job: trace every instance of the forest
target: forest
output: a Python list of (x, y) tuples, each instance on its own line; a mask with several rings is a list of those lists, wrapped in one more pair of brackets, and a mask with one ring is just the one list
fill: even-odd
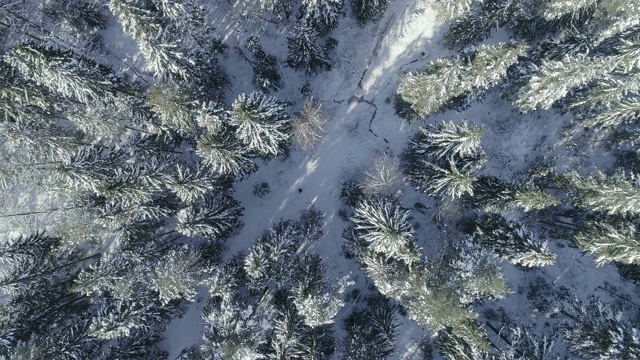
[(627, 0), (0, 0), (0, 360), (439, 360), (640, 360), (640, 195), (640, 2)]

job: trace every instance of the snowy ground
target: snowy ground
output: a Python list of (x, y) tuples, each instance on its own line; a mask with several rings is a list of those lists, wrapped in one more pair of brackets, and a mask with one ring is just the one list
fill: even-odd
[[(393, 98), (401, 73), (421, 68), (431, 60), (451, 54), (438, 44), (442, 29), (436, 24), (434, 13), (426, 0), (394, 0), (383, 18), (362, 28), (349, 16), (342, 19), (339, 27), (330, 35), (339, 41), (334, 58), (334, 70), (307, 77), (285, 66), (287, 25), (273, 25), (256, 19), (255, 2), (248, 0), (219, 0), (220, 14), (230, 14), (225, 19), (212, 15), (214, 25), (230, 47), (222, 64), (232, 77), (232, 96), (254, 90), (251, 80), (251, 66), (232, 50), (253, 34), (261, 34), (262, 44), (266, 52), (277, 56), (282, 65), (283, 89), (274, 95), (299, 107), (303, 98), (298, 89), (308, 80), (314, 98), (320, 102), (329, 120), (328, 132), (315, 151), (304, 152), (294, 149), (288, 158), (260, 164), (260, 170), (236, 186), (236, 197), (245, 206), (244, 227), (240, 233), (227, 241), (227, 258), (248, 248), (263, 231), (279, 220), (298, 218), (300, 211), (311, 204), (326, 214), (325, 235), (319, 242), (315, 251), (326, 259), (329, 278), (336, 278), (346, 272), (352, 272), (357, 288), (363, 289), (366, 285), (364, 276), (355, 260), (346, 260), (342, 254), (341, 232), (347, 224), (336, 214), (343, 205), (339, 197), (342, 182), (351, 176), (361, 174), (382, 154), (398, 158), (408, 139), (424, 122), (409, 124), (394, 114)], [(497, 95), (489, 93), (484, 101), (461, 113), (450, 112), (430, 118), (427, 123), (435, 123), (445, 119), (460, 121), (465, 118), (484, 127), (486, 134), (482, 141), (489, 160), (482, 173), (515, 179), (532, 164), (533, 159), (555, 165), (562, 171), (581, 165), (578, 156), (556, 144), (563, 134), (559, 123), (566, 125), (568, 120), (548, 112), (537, 112), (523, 118), (509, 110), (496, 109)], [(505, 265), (509, 285), (515, 293), (496, 305), (505, 307), (520, 320), (540, 316), (523, 307), (524, 295), (517, 293), (518, 287), (538, 274), (554, 284), (564, 284), (579, 293), (591, 293), (606, 280), (614, 281), (618, 276), (613, 265), (595, 270), (592, 260), (562, 243), (565, 247), (552, 246), (558, 255), (557, 265), (525, 273)], [(201, 301), (192, 304), (185, 316), (174, 321), (165, 334), (163, 345), (172, 360), (185, 348), (199, 341), (202, 330), (200, 312), (206, 299), (205, 291), (201, 291)], [(416, 345), (427, 333), (413, 322), (403, 318), (398, 341), (398, 358), (412, 359)], [(423, 214), (414, 211), (415, 222), (420, 224), (419, 244), (429, 252), (429, 243), (449, 235), (440, 231), (430, 219), (432, 213)], [(406, 188), (402, 205), (411, 208), (416, 201), (433, 204), (427, 197)], [(252, 194), (254, 184), (269, 183), (271, 193), (262, 199)], [(338, 317), (348, 314), (348, 304)], [(513, 122), (515, 116), (523, 121)], [(604, 299), (606, 294), (597, 293)], [(336, 330), (341, 326), (338, 319)]]

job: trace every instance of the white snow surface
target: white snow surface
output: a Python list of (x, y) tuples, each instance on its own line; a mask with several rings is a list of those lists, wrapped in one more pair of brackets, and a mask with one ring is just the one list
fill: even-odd
[[(305, 75), (286, 66), (286, 36), (295, 19), (276, 24), (261, 20), (271, 16), (260, 12), (254, 0), (217, 0), (218, 11), (210, 14), (210, 20), (229, 47), (222, 60), (222, 65), (231, 77), (232, 85), (227, 101), (231, 102), (239, 93), (254, 91), (251, 66), (235, 52), (251, 35), (259, 34), (264, 51), (279, 58), (283, 89), (272, 94), (292, 104), (291, 113), (299, 109), (305, 97), (298, 90), (308, 81), (314, 99), (320, 102), (329, 122), (327, 134), (312, 152), (293, 149), (288, 157), (259, 163), (260, 169), (244, 181), (237, 183), (235, 196), (244, 206), (243, 227), (239, 233), (228, 240), (225, 260), (246, 249), (268, 228), (282, 219), (297, 219), (301, 210), (312, 204), (325, 214), (325, 233), (313, 250), (325, 259), (328, 279), (339, 279), (350, 271), (356, 284), (346, 290), (364, 289), (370, 284), (356, 261), (343, 257), (341, 233), (348, 224), (338, 216), (338, 210), (346, 207), (339, 198), (342, 182), (353, 177), (359, 177), (384, 153), (393, 158), (399, 157), (409, 138), (421, 126), (447, 120), (460, 122), (464, 119), (483, 126), (485, 133), (482, 144), (490, 160), (480, 172), (515, 181), (534, 163), (554, 165), (558, 172), (584, 169), (584, 154), (574, 153), (561, 143), (563, 128), (570, 120), (548, 111), (534, 112), (524, 116), (507, 107), (495, 92), (489, 92), (484, 100), (459, 113), (450, 111), (411, 124), (395, 115), (393, 105), (394, 95), (403, 72), (419, 70), (432, 60), (452, 55), (438, 43), (445, 27), (438, 25), (428, 0), (394, 0), (382, 18), (359, 27), (350, 15), (350, 3), (345, 4), (346, 15), (330, 36), (339, 41), (333, 57), (333, 70), (315, 75)], [(594, 291), (605, 282), (615, 283), (619, 277), (614, 266), (596, 267), (590, 259), (563, 241), (550, 247), (559, 257), (556, 265), (524, 272), (505, 263), (506, 281), (514, 293), (491, 307), (503, 306), (515, 321), (531, 321), (547, 315), (532, 313), (525, 294), (520, 294), (517, 289), (538, 275), (555, 285), (564, 285), (581, 294), (595, 293), (604, 300), (609, 300), (606, 293)], [(417, 230), (417, 238), (427, 257), (437, 254), (439, 245), (457, 235), (457, 231), (431, 221), (436, 201), (405, 186), (402, 205), (411, 209), (418, 200), (427, 206), (426, 214), (412, 211)], [(185, 316), (171, 322), (161, 345), (173, 360), (186, 348), (201, 341), (202, 329), (200, 313), (206, 300), (206, 290), (201, 288), (198, 296), (202, 300), (191, 304)], [(397, 316), (400, 324), (396, 355), (398, 359), (414, 359), (419, 340), (429, 336), (428, 330), (405, 317)], [(349, 314), (351, 305), (347, 303), (337, 316), (335, 330), (338, 341), (343, 333), (340, 321)], [(261, 198), (252, 194), (254, 184), (269, 183), (271, 193)], [(490, 338), (497, 343), (501, 340), (488, 330)], [(363, 99), (375, 104), (377, 108), (357, 99)], [(608, 159), (603, 157), (601, 166), (607, 165)], [(505, 35), (499, 32), (497, 36), (501, 41)]]

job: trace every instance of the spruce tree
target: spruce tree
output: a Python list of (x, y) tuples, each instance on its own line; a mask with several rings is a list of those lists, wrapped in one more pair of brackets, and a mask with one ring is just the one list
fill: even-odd
[(426, 157), (437, 160), (446, 159), (452, 159), (455, 157), (473, 156), (481, 153), (480, 141), (484, 131), (475, 125), (469, 126), (466, 120), (459, 125), (454, 124), (452, 121), (444, 121), (436, 126), (432, 126), (429, 128), (420, 128), (409, 143), (407, 152), (413, 157)]
[(6, 61), (26, 78), (46, 87), (59, 95), (88, 104), (112, 104), (118, 101), (118, 93), (130, 91), (125, 82), (114, 74), (112, 70), (91, 60), (75, 56), (73, 53), (31, 43), (25, 43), (12, 48), (4, 57)]
[(460, 301), (464, 304), (470, 304), (483, 299), (494, 300), (503, 298), (510, 293), (505, 281), (503, 272), (496, 262), (492, 252), (481, 246), (472, 242), (470, 238), (466, 238), (454, 247), (452, 256), (442, 268), (446, 268), (446, 273), (451, 274), (450, 282), (455, 285), (460, 296)]
[(286, 114), (284, 105), (274, 97), (261, 92), (254, 92), (249, 95), (244, 94), (240, 94), (231, 107), (232, 109), (230, 121), (235, 128), (236, 137), (250, 150), (255, 152), (257, 155), (267, 157), (274, 157), (281, 154), (284, 151), (288, 137), (289, 116)]
[(559, 19), (563, 17), (569, 17), (572, 19), (579, 19), (583, 13), (593, 9), (597, 5), (597, 0), (584, 0), (568, 2), (569, 1), (553, 0), (546, 4), (542, 15), (546, 20), (551, 21)]
[(363, 200), (355, 209), (355, 214), (353, 220), (356, 231), (362, 239), (367, 242), (370, 249), (375, 252), (382, 254), (388, 258), (394, 258), (403, 260), (409, 265), (420, 260), (420, 256), (415, 246), (413, 238), (413, 228), (410, 222), (410, 210), (401, 208), (398, 204), (388, 199), (375, 199), (373, 200)]
[(469, 126), (465, 121), (460, 125), (456, 125), (451, 122), (444, 122), (440, 125), (429, 129), (421, 128), (411, 140), (405, 153), (405, 172), (408, 176), (411, 183), (419, 190), (434, 196), (442, 196), (454, 199), (467, 194), (473, 194), (474, 173), (484, 161), (484, 152), (480, 146), (480, 139), (483, 133), (477, 126)]
[(496, 214), (489, 214), (482, 217), (475, 222), (476, 227), (473, 236), (474, 241), (478, 242), (484, 246), (493, 250), (496, 256), (513, 264), (525, 267), (537, 267), (549, 265), (555, 262), (556, 255), (551, 253), (546, 247), (546, 243), (537, 241), (533, 233), (520, 223), (506, 220), (501, 216)]
[(301, 22), (307, 24), (315, 30), (319, 35), (323, 35), (329, 33), (337, 27), (343, 4), (343, 0), (303, 0), (299, 12), (300, 10), (299, 18)]
[(91, 0), (81, 0), (70, 2), (62, 0), (55, 0), (47, 3), (44, 6), (43, 12), (58, 23), (68, 26), (79, 32), (84, 32), (99, 29), (104, 29), (107, 23), (105, 15), (101, 11), (101, 4)]
[(635, 226), (628, 222), (620, 221), (615, 223), (597, 222), (589, 222), (586, 230), (578, 233), (574, 236), (574, 240), (580, 249), (595, 257), (595, 261), (597, 265), (602, 265), (613, 262), (617, 262), (625, 264), (633, 264), (640, 265), (640, 240), (635, 233)]
[(474, 195), (471, 200), (474, 206), (485, 211), (500, 212), (521, 209), (526, 212), (541, 210), (553, 206), (558, 205), (559, 201), (553, 196), (532, 187), (515, 184), (492, 176), (479, 176), (474, 184)]
[(187, 78), (189, 61), (186, 57), (186, 51), (179, 46), (174, 34), (164, 23), (160, 13), (147, 3), (136, 0), (110, 0), (109, 8), (123, 28), (124, 32), (138, 42), (140, 53), (145, 57), (147, 70), (152, 71), (157, 78), (168, 79), (174, 76), (181, 78)]
[(196, 154), (202, 158), (203, 163), (210, 167), (212, 171), (218, 174), (231, 176), (237, 179), (242, 179), (250, 174), (258, 168), (252, 160), (252, 154), (248, 152), (245, 146), (237, 139), (232, 131), (228, 129), (223, 129), (216, 134), (202, 134), (197, 143)]
[(369, 20), (374, 20), (380, 18), (385, 12), (389, 5), (389, 0), (353, 0), (353, 11), (355, 15), (357, 21), (362, 27)]
[(485, 45), (477, 48), (470, 60), (458, 57), (452, 60), (440, 59), (430, 63), (424, 70), (417, 74), (410, 73), (404, 76), (398, 88), (398, 94), (401, 99), (409, 104), (418, 117), (427, 117), (445, 109), (448, 104), (452, 99), (480, 93), (502, 81), (506, 77), (508, 68), (518, 62), (518, 58), (525, 55), (526, 44), (506, 44), (502, 43), (495, 45)]
[(571, 200), (577, 207), (589, 210), (603, 212), (614, 215), (637, 214), (640, 210), (640, 192), (638, 182), (638, 176), (632, 173), (628, 174), (618, 173), (611, 176), (607, 176), (598, 171), (594, 176), (584, 177), (574, 172), (568, 173), (562, 176), (561, 182), (567, 189), (571, 191)]
[(206, 275), (206, 269), (203, 269), (201, 255), (195, 250), (170, 250), (158, 264), (153, 269), (150, 275), (154, 290), (158, 292), (160, 301), (164, 304), (176, 299), (185, 299), (190, 301), (194, 300), (197, 293), (195, 288), (201, 285)]
[(475, 0), (439, 0), (434, 3), (434, 7), (439, 21), (444, 22), (450, 21), (456, 19), (469, 12), (471, 8), (475, 3), (481, 1)]
[(281, 77), (276, 67), (277, 63), (277, 60), (275, 56), (266, 53), (260, 45), (258, 37), (252, 37), (248, 40), (247, 47), (255, 59), (258, 64), (252, 64), (253, 72), (253, 83), (267, 93), (270, 88), (276, 90), (280, 89), (281, 83), (280, 85)]
[(171, 181), (168, 185), (169, 189), (174, 193), (186, 204), (193, 204), (198, 200), (204, 197), (205, 194), (220, 186), (217, 184), (219, 180), (206, 169), (202, 167), (190, 167), (178, 165), (176, 167), (176, 171), (171, 178)]
[(524, 112), (541, 109), (550, 109), (553, 104), (567, 95), (572, 89), (583, 86), (601, 77), (605, 74), (613, 70), (611, 64), (601, 59), (588, 57), (581, 55), (567, 55), (559, 61), (549, 61), (543, 62), (538, 73), (534, 75), (525, 87), (521, 89), (517, 99), (514, 104), (519, 109)]
[(193, 97), (188, 90), (172, 84), (165, 83), (152, 86), (146, 102), (151, 106), (151, 110), (157, 115), (160, 120), (160, 127), (168, 130), (172, 130), (187, 135), (193, 134), (198, 130), (198, 126), (195, 112), (193, 110)]
[(607, 359), (611, 358), (624, 359), (631, 359), (640, 357), (640, 342), (637, 325), (630, 321), (625, 321), (621, 314), (621, 309), (611, 304), (604, 304), (592, 295), (591, 295), (586, 303), (575, 301), (569, 312), (574, 323), (567, 328), (564, 339), (570, 345), (572, 352), (581, 357), (592, 359)]
[(294, 276), (293, 283), (295, 284), (293, 288), (293, 302), (298, 312), (303, 318), (306, 325), (314, 328), (319, 326), (332, 324), (337, 313), (344, 305), (327, 287), (325, 283), (324, 276), (325, 268), (320, 257), (311, 255), (306, 255), (300, 258), (296, 267), (299, 269)]
[(289, 54), (287, 60), (288, 64), (292, 67), (303, 70), (307, 73), (313, 73), (319, 70), (331, 70), (331, 64), (324, 51), (315, 41), (318, 35), (314, 29), (308, 23), (302, 22), (296, 25), (293, 30), (291, 35), (287, 38)]
[(178, 223), (175, 229), (185, 236), (202, 236), (218, 240), (224, 239), (239, 227), (240, 223), (238, 219), (244, 210), (237, 201), (225, 194), (221, 193), (214, 195), (205, 195), (201, 201), (195, 203), (177, 213), (177, 217)]
[(612, 1), (599, 2), (594, 12), (593, 17), (594, 21), (590, 23), (589, 30), (597, 45), (605, 40), (632, 29), (640, 24), (640, 10), (635, 2), (631, 0), (610, 0)]
[(88, 330), (90, 336), (105, 340), (111, 340), (128, 336), (136, 329), (145, 327), (144, 319), (145, 315), (144, 309), (138, 304), (132, 301), (115, 301), (112, 303), (102, 303), (97, 312), (96, 317), (94, 317)]
[(386, 359), (390, 357), (395, 353), (398, 323), (396, 317), (397, 306), (390, 303), (391, 302), (378, 294), (365, 298), (365, 308), (353, 311), (344, 321), (344, 327), (347, 333), (343, 340), (343, 346), (344, 352), (341, 359), (346, 360)]

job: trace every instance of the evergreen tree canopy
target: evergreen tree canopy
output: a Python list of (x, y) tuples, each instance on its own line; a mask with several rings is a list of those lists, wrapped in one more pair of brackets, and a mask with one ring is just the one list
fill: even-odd
[(230, 122), (235, 128), (236, 137), (246, 145), (248, 149), (257, 153), (258, 155), (266, 157), (273, 157), (281, 154), (284, 150), (285, 144), (288, 139), (289, 116), (285, 112), (285, 106), (274, 97), (261, 92), (254, 92), (249, 95), (244, 94), (240, 94), (237, 99), (233, 102)]
[(574, 172), (568, 173), (562, 176), (561, 180), (563, 184), (568, 190), (572, 191), (571, 199), (576, 206), (584, 209), (602, 212), (609, 214), (617, 214), (621, 215), (638, 213), (639, 209), (640, 193), (637, 176), (632, 173), (628, 175), (621, 173), (616, 174), (612, 176), (607, 176), (598, 171), (595, 176), (583, 177)]
[(313, 73), (319, 70), (330, 70), (331, 64), (322, 48), (315, 43), (318, 34), (310, 25), (304, 22), (300, 22), (295, 27), (291, 35), (287, 38), (289, 53), (287, 60), (290, 66), (303, 70), (308, 73)]
[(595, 261), (597, 265), (602, 265), (613, 262), (619, 262), (625, 264), (640, 264), (640, 240), (635, 232), (635, 224), (624, 221), (619, 221), (610, 223), (594, 221), (589, 223), (586, 230), (578, 233), (574, 236), (574, 240), (579, 247), (584, 251), (595, 257)]
[(403, 101), (408, 102), (419, 118), (427, 117), (445, 109), (449, 102), (456, 97), (477, 94), (499, 83), (506, 77), (508, 68), (518, 62), (518, 58), (525, 55), (526, 43), (508, 44), (501, 43), (496, 45), (487, 45), (481, 46), (467, 59), (459, 57), (452, 60), (440, 59), (430, 63), (425, 69), (416, 74), (410, 73), (404, 76), (398, 89), (398, 94)]
[(551, 253), (547, 248), (545, 242), (539, 242), (535, 239), (534, 234), (530, 231), (522, 224), (518, 222), (508, 221), (501, 216), (496, 214), (490, 214), (482, 217), (475, 222), (476, 226), (473, 239), (486, 247), (492, 249), (495, 255), (516, 265), (527, 267), (536, 267), (550, 265), (555, 262), (556, 255)]
[(415, 246), (413, 238), (413, 228), (410, 222), (410, 210), (401, 208), (397, 203), (387, 199), (375, 199), (373, 200), (363, 200), (355, 209), (355, 214), (353, 220), (356, 231), (363, 240), (369, 243), (369, 246), (372, 251), (383, 254), (389, 258), (396, 258), (404, 261), (409, 265), (420, 260), (420, 256)]

